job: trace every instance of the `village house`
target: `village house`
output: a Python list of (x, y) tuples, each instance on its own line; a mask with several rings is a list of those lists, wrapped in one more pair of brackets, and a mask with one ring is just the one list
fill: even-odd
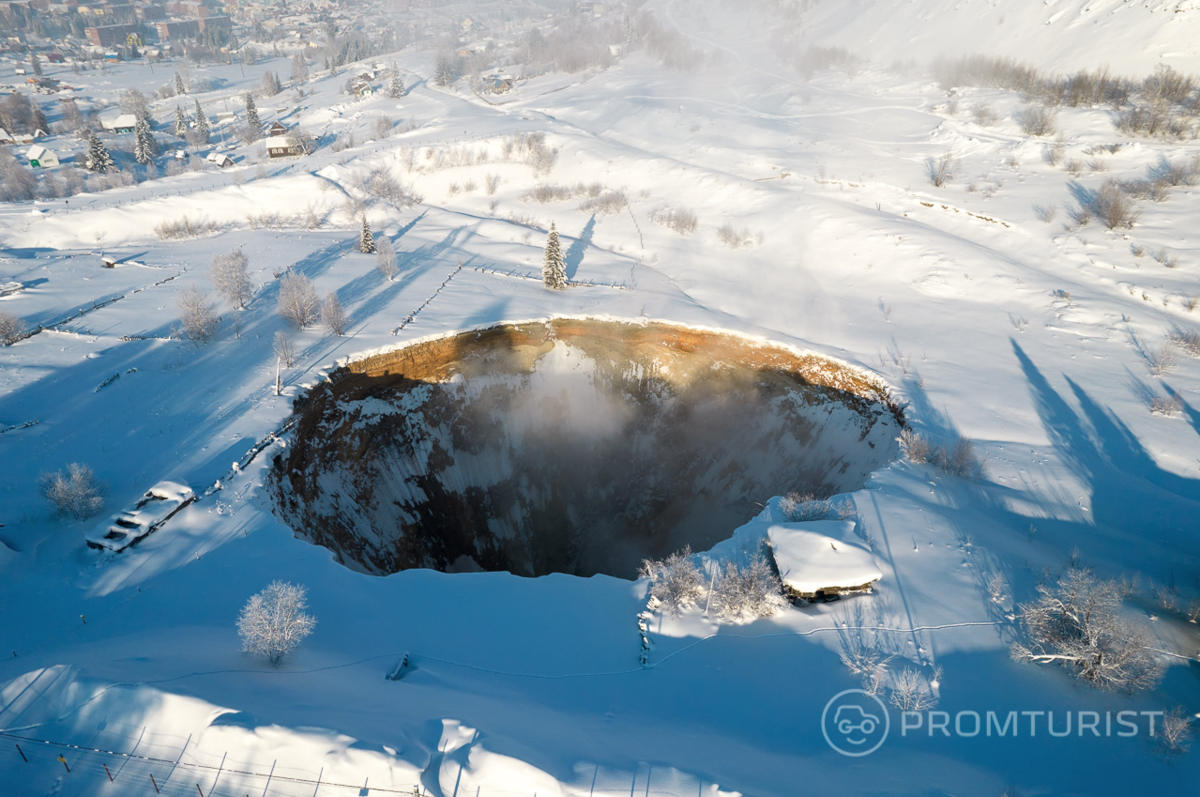
[(267, 130), (267, 135), (270, 137), (287, 136), (288, 128), (278, 121), (274, 121)]
[(40, 145), (34, 145), (27, 150), (26, 155), (30, 166), (36, 168), (52, 168), (60, 165), (60, 160), (55, 152)]
[(233, 161), (227, 154), (214, 152), (208, 154), (206, 157), (206, 161), (214, 164), (221, 168), (225, 168), (234, 165)]
[(133, 114), (123, 114), (113, 119), (102, 119), (101, 122), (103, 129), (116, 134), (122, 134), (133, 133), (136, 125), (136, 116)]
[(301, 149), (292, 142), (287, 135), (274, 135), (266, 140), (266, 148), (269, 159), (274, 159), (286, 157), (298, 157), (303, 154)]

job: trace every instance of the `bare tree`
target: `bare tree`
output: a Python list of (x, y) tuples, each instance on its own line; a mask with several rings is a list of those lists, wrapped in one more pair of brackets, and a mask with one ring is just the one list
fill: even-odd
[(1015, 643), (1010, 651), (1016, 660), (1038, 663), (1055, 663), (1070, 669), (1076, 677), (1099, 689), (1130, 691), (1152, 688), (1161, 677), (1162, 666), (1153, 654), (1149, 636), (1144, 630), (1118, 615), (1122, 599), (1120, 584), (1099, 579), (1090, 571), (1072, 567), (1054, 584), (1038, 585), (1039, 598), (1033, 602), (1020, 605), (1019, 616), (1028, 636), (1028, 643)]
[(1164, 713), (1159, 740), (1163, 751), (1172, 755), (1185, 753), (1189, 748), (1193, 733), (1191, 727), (1191, 717), (1186, 714), (1181, 707), (1176, 707)]
[(376, 243), (376, 253), (377, 257), (376, 268), (383, 276), (390, 280), (393, 279), (398, 272), (397, 263), (397, 258), (394, 246), (389, 238), (385, 236), (381, 236)]
[(929, 681), (917, 669), (906, 668), (892, 674), (889, 685), (890, 689), (889, 702), (901, 711), (923, 711), (936, 707), (938, 699), (932, 685), (940, 679), (940, 669), (935, 669), (933, 678)]
[(194, 284), (190, 284), (180, 292), (177, 301), (184, 330), (190, 339), (198, 345), (212, 338), (216, 333), (219, 322), (215, 304), (208, 293), (202, 290)]
[(317, 321), (320, 314), (320, 299), (311, 281), (303, 275), (289, 272), (281, 279), (278, 302), (278, 313), (296, 329), (301, 329)]
[(14, 313), (6, 309), (0, 309), (0, 343), (6, 345), (10, 345), (21, 339), (26, 330), (26, 325), (22, 318)]
[(721, 619), (731, 622), (745, 622), (760, 618), (773, 616), (788, 606), (780, 580), (762, 555), (755, 555), (749, 565), (743, 568), (734, 562), (727, 562), (722, 573), (717, 577), (712, 597), (714, 608)]
[(105, 486), (98, 481), (90, 467), (80, 463), (72, 463), (67, 466), (67, 470), (43, 475), (40, 480), (41, 491), (54, 507), (56, 515), (70, 517), (77, 520), (83, 520), (100, 512), (104, 505)]
[(312, 135), (303, 129), (296, 127), (289, 131), (286, 137), (289, 146), (297, 150), (304, 155), (309, 155), (313, 153), (317, 146), (316, 141)]
[(266, 656), (272, 665), (278, 665), (283, 657), (295, 649), (301, 641), (311, 634), (317, 619), (303, 611), (307, 608), (306, 587), (276, 580), (270, 584), (263, 591), (252, 596), (242, 609), (237, 620), (237, 628), (243, 642), (242, 650), (255, 655)]
[(214, 256), (211, 266), (211, 278), (217, 293), (237, 309), (244, 309), (252, 299), (253, 290), (248, 273), (248, 258), (240, 247), (230, 252)]
[(649, 594), (652, 608), (662, 607), (664, 612), (676, 616), (683, 610), (697, 603), (704, 594), (705, 579), (691, 558), (692, 553), (689, 545), (682, 550), (674, 553), (663, 560), (643, 560), (638, 572), (640, 578), (647, 578), (650, 582)]
[(340, 337), (344, 334), (350, 320), (346, 314), (335, 291), (330, 291), (325, 298), (321, 313), (322, 318), (328, 331), (333, 335)]
[(295, 345), (293, 340), (284, 330), (280, 330), (275, 333), (274, 340), (274, 351), (284, 367), (292, 367), (295, 363), (297, 359)]

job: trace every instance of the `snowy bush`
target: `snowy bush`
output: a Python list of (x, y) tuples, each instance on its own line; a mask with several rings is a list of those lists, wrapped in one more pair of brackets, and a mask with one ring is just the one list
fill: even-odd
[(219, 225), (211, 221), (194, 221), (185, 215), (179, 219), (171, 221), (165, 220), (155, 225), (154, 230), (160, 239), (168, 240), (175, 239), (185, 239), (197, 237), (203, 234), (220, 230)]
[(755, 236), (747, 227), (737, 228), (727, 222), (717, 230), (718, 239), (727, 246), (734, 249), (751, 246), (758, 241), (761, 236)]
[(705, 580), (699, 569), (693, 561), (690, 546), (686, 546), (682, 550), (674, 553), (663, 560), (643, 560), (638, 576), (650, 580), (650, 603), (652, 609), (661, 609), (665, 614), (678, 615), (681, 611), (694, 605), (704, 596)]
[(973, 442), (962, 436), (957, 437), (951, 445), (947, 446), (932, 443), (927, 437), (910, 429), (904, 429), (898, 439), (902, 455), (909, 461), (915, 464), (936, 464), (943, 472), (955, 477), (971, 479), (981, 478), (984, 471), (984, 462), (975, 450)]
[(585, 199), (577, 209), (582, 212), (603, 215), (614, 215), (623, 211), (628, 205), (626, 194), (620, 190), (608, 190), (598, 196)]
[(1029, 641), (1014, 644), (1011, 649), (1012, 657), (1019, 661), (1057, 664), (1070, 670), (1075, 677), (1097, 689), (1129, 691), (1152, 688), (1160, 678), (1162, 667), (1152, 651), (1150, 638), (1146, 631), (1119, 615), (1122, 598), (1120, 585), (1114, 581), (1101, 580), (1088, 570), (1072, 567), (1054, 584), (1040, 584), (1037, 589), (1039, 596), (1035, 601), (1020, 606), (1018, 614)]
[(651, 214), (651, 220), (672, 230), (682, 235), (694, 233), (698, 226), (698, 219), (695, 213), (685, 208), (663, 208)]
[(280, 282), (278, 302), (278, 311), (280, 316), (296, 329), (301, 329), (317, 321), (320, 314), (320, 299), (311, 281), (303, 275), (290, 272), (283, 276)]
[(1090, 210), (1105, 224), (1108, 229), (1125, 228), (1132, 227), (1140, 214), (1129, 198), (1121, 184), (1117, 180), (1107, 179), (1090, 199)]
[(952, 153), (946, 153), (938, 158), (928, 157), (925, 162), (925, 173), (931, 184), (938, 188), (943, 187), (956, 175), (958, 164)]
[(25, 323), (21, 317), (6, 309), (0, 309), (0, 343), (6, 345), (10, 345), (21, 339), (25, 333), (26, 329)]
[(311, 634), (316, 622), (315, 618), (303, 611), (307, 607), (305, 587), (276, 580), (261, 592), (252, 596), (242, 609), (237, 620), (237, 628), (243, 643), (242, 649), (246, 652), (267, 657), (271, 664), (278, 665), (282, 658), (296, 648), (302, 640)]
[(1168, 336), (1168, 340), (1172, 342), (1176, 347), (1192, 357), (1196, 357), (1200, 358), (1200, 331), (1194, 330), (1190, 330), (1174, 329)]
[(930, 461), (933, 448), (928, 439), (922, 435), (910, 429), (904, 429), (898, 439), (903, 456), (910, 462), (917, 464), (923, 464)]
[(177, 299), (183, 330), (193, 342), (198, 345), (212, 338), (216, 333), (219, 321), (216, 311), (216, 306), (209, 295), (194, 284), (190, 284), (181, 291)]
[(1022, 131), (1027, 135), (1044, 136), (1054, 133), (1056, 125), (1056, 117), (1053, 111), (1043, 106), (1031, 106), (1026, 107), (1021, 113), (1019, 119)]
[(718, 616), (724, 621), (738, 623), (747, 622), (776, 615), (788, 605), (780, 579), (763, 556), (757, 553), (746, 567), (740, 567), (736, 562), (727, 562), (713, 587), (712, 604)]
[(81, 520), (97, 515), (104, 506), (104, 487), (96, 478), (90, 467), (80, 463), (72, 463), (67, 466), (67, 470), (43, 475), (40, 480), (42, 495), (48, 499), (54, 508), (56, 515)]
[(214, 256), (211, 266), (211, 279), (218, 294), (237, 309), (244, 309), (252, 299), (253, 290), (248, 273), (248, 258), (240, 247), (230, 252)]
[(888, 684), (890, 692), (888, 701), (900, 711), (923, 711), (936, 707), (938, 700), (933, 688), (940, 678), (940, 670), (935, 669), (933, 679), (927, 679), (918, 669), (906, 668), (891, 674)]
[(335, 336), (343, 336), (350, 320), (346, 314), (335, 291), (330, 291), (324, 301), (321, 312), (321, 317), (329, 333)]
[(825, 519), (834, 513), (835, 508), (831, 500), (817, 499), (811, 494), (790, 493), (779, 500), (779, 507), (790, 522), (804, 522)]
[(396, 252), (390, 239), (385, 236), (381, 236), (376, 243), (376, 269), (386, 278), (390, 280), (398, 273)]

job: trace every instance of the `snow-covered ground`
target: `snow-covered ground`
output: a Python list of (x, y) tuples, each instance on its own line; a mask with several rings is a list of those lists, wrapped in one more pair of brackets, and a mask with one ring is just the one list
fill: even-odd
[[(256, 174), (253, 147), (232, 147), (239, 165), (70, 199), (0, 206), (0, 281), (25, 285), (0, 305), (45, 330), (0, 352), (0, 733), (146, 757), (125, 758), (0, 736), (0, 793), (149, 794), (203, 794), (342, 795), (423, 789), (434, 795), (787, 795), (832, 791), (871, 794), (1107, 794), (1189, 789), (1199, 775), (1194, 756), (1162, 757), (1142, 715), (1138, 735), (1049, 734), (1045, 717), (1023, 718), (1016, 738), (954, 733), (959, 712), (1054, 712), (1059, 733), (1064, 713), (1200, 709), (1194, 662), (1200, 639), (1183, 610), (1200, 596), (1200, 360), (1183, 355), (1157, 376), (1150, 365), (1170, 332), (1200, 329), (1200, 187), (1177, 187), (1164, 202), (1138, 201), (1142, 217), (1130, 230), (1064, 227), (1079, 192), (1194, 156), (1197, 144), (1121, 135), (1106, 108), (1060, 110), (1065, 154), (1057, 167), (1042, 159), (1050, 139), (1022, 133), (1020, 96), (997, 89), (960, 88), (956, 107), (921, 69), (891, 70), (891, 62), (980, 49), (1054, 69), (1104, 66), (1140, 78), (1161, 61), (1188, 72), (1200, 65), (1200, 12), (1190, 2), (820, 3), (804, 35), (872, 57), (853, 71), (802, 76), (779, 62), (764, 37), (767, 16), (673, 3), (651, 4), (700, 47), (723, 55), (699, 75), (671, 73), (640, 52), (604, 72), (531, 79), (501, 102), (431, 85), (431, 53), (410, 48), (397, 54), (411, 93), (353, 103), (336, 93), (344, 78), (315, 78), (285, 115), (314, 132), (356, 130), (359, 145)], [(969, 481), (901, 460), (877, 471), (853, 499), (856, 525), (883, 575), (874, 592), (737, 626), (719, 626), (700, 610), (648, 619), (649, 666), (641, 666), (637, 617), (646, 607), (645, 581), (412, 570), (381, 578), (352, 572), (275, 520), (263, 490), (264, 470), (287, 436), (241, 467), (234, 464), (291, 416), (291, 399), (341, 361), (406, 341), (499, 322), (561, 315), (647, 318), (732, 331), (827, 355), (874, 372), (891, 385), (914, 428), (941, 444), (965, 435), (986, 455), (986, 475)], [(1089, 691), (1058, 670), (1010, 661), (1014, 607), (1074, 558), (1106, 577), (1138, 579), (1127, 605), (1171, 663), (1159, 688), (1130, 696)], [(859, 683), (838, 656), (864, 638), (938, 683), (951, 732), (903, 730), (896, 711), (887, 742), (866, 758), (839, 756), (821, 734), (825, 703)], [(86, 462), (108, 486), (106, 513), (118, 512), (165, 478), (191, 486), (201, 497), (135, 548), (116, 556), (87, 549), (83, 537), (99, 522), (53, 519), (37, 489), (38, 475)], [(233, 621), (245, 600), (275, 578), (307, 584), (316, 633), (278, 669), (242, 654)], [(225, 307), (218, 339), (200, 346), (173, 338), (179, 292), (192, 283), (208, 289), (211, 257), (241, 246), (257, 288), (246, 311)], [(300, 358), (275, 396), (278, 276), (288, 268), (338, 296), (353, 320), (344, 338), (314, 327), (296, 334)], [(588, 194), (543, 204), (525, 196), (537, 185), (623, 190), (629, 205), (613, 215), (579, 211)], [(397, 248), (399, 274), (390, 282), (359, 252), (356, 203)], [(541, 249), (551, 222), (561, 231), (572, 288), (551, 292), (540, 285)], [(411, 206), (370, 199), (362, 183), (380, 169), (423, 198)], [(234, 98), (283, 59), (246, 70), (212, 66), (224, 82), (205, 102)], [(541, 132), (558, 161), (539, 175), (506, 140)], [(190, 240), (160, 240), (153, 227), (185, 217), (215, 229)], [(761, 523), (744, 527), (710, 553), (716, 559), (758, 545)], [(958, 175), (941, 189), (927, 182), (926, 157), (955, 156)], [(693, 210), (699, 228), (684, 236), (652, 220), (667, 208)], [(105, 79), (151, 89), (166, 78), (121, 64)], [(397, 121), (397, 133), (365, 143), (381, 114)], [(1180, 397), (1174, 416), (1151, 413), (1153, 398)], [(747, 230), (742, 247), (722, 243), (721, 226)], [(400, 681), (384, 680), (406, 652), (413, 665)], [(998, 118), (985, 128), (969, 111), (984, 102)], [(1156, 589), (1173, 587), (1179, 609), (1164, 607)], [(1073, 159), (1095, 165), (1072, 177), (1062, 166)]]

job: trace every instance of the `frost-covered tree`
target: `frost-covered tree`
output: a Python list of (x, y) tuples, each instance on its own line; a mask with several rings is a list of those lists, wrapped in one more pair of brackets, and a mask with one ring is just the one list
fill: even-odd
[(291, 75), (291, 79), (294, 84), (298, 84), (306, 81), (309, 75), (309, 67), (302, 53), (297, 53), (292, 57)]
[(434, 81), (436, 85), (443, 87), (447, 87), (454, 83), (457, 76), (457, 67), (455, 57), (446, 52), (442, 52), (437, 55), (435, 66), (435, 70)]
[(208, 145), (211, 140), (210, 131), (207, 119), (203, 112), (198, 99), (195, 102), (195, 124), (194, 131), (197, 142), (201, 145)]
[(248, 257), (239, 247), (230, 252), (216, 255), (212, 260), (210, 276), (217, 293), (236, 309), (244, 309), (249, 303), (253, 294), (253, 289), (248, 272)]
[(277, 95), (282, 89), (279, 79), (275, 72), (269, 70), (263, 74), (262, 83), (262, 88), (264, 97), (269, 97)]
[(391, 70), (391, 75), (388, 86), (388, 96), (391, 98), (400, 98), (404, 96), (406, 88), (403, 79), (397, 66), (393, 64)]
[(311, 281), (303, 275), (289, 272), (281, 279), (279, 291), (278, 306), (279, 315), (295, 328), (301, 329), (317, 321), (320, 315), (320, 299)]
[(1054, 584), (1040, 584), (1037, 588), (1039, 596), (1035, 601), (1020, 606), (1018, 613), (1029, 641), (1014, 644), (1010, 652), (1017, 661), (1057, 664), (1067, 668), (1079, 679), (1099, 689), (1131, 691), (1155, 687), (1161, 677), (1162, 666), (1153, 652), (1150, 638), (1146, 631), (1118, 614), (1122, 600), (1120, 584), (1100, 579), (1087, 569), (1071, 568)]
[(249, 654), (266, 656), (272, 665), (278, 665), (284, 656), (292, 651), (307, 637), (311, 634), (317, 619), (303, 611), (307, 608), (306, 587), (275, 580), (262, 591), (252, 596), (242, 609), (237, 620), (237, 628), (243, 644), (242, 649)]
[(717, 614), (721, 619), (731, 622), (745, 622), (760, 618), (773, 616), (788, 606), (780, 580), (762, 555), (756, 555), (745, 568), (734, 562), (728, 562), (717, 579), (713, 590), (712, 603)]
[(18, 160), (5, 150), (0, 150), (0, 201), (19, 201), (33, 199), (36, 194), (38, 186), (37, 179), (25, 162)]
[(43, 72), (40, 60), (35, 52), (30, 54), (30, 65), (35, 75), (42, 76)]
[(180, 292), (177, 302), (184, 331), (195, 344), (199, 345), (211, 339), (216, 333), (219, 322), (215, 304), (209, 294), (194, 284), (190, 284)]
[(57, 516), (83, 520), (98, 514), (104, 507), (104, 485), (98, 481), (90, 467), (81, 463), (72, 463), (67, 466), (67, 470), (43, 475), (40, 480), (42, 494), (50, 501)]
[(706, 585), (704, 577), (693, 561), (690, 546), (686, 546), (682, 550), (674, 553), (663, 560), (643, 560), (638, 577), (647, 579), (651, 582), (649, 591), (652, 608), (661, 608), (666, 614), (677, 615), (684, 609), (696, 604), (704, 595)]
[(546, 286), (555, 289), (561, 289), (567, 287), (567, 280), (559, 236), (554, 223), (552, 223), (545, 247), (543, 265), (543, 281)]
[(386, 278), (390, 280), (395, 276), (398, 271), (397, 264), (397, 258), (394, 246), (388, 237), (384, 236), (378, 240), (376, 247), (376, 252), (377, 256), (376, 267), (379, 272)]
[(65, 98), (60, 98), (60, 103), (62, 107), (62, 116), (64, 125), (68, 131), (76, 131), (85, 126), (82, 115), (74, 98), (70, 97)]
[(350, 320), (346, 314), (335, 291), (330, 291), (327, 295), (323, 304), (321, 314), (322, 319), (329, 333), (335, 336), (343, 336)]
[(181, 139), (186, 138), (188, 130), (187, 120), (186, 116), (181, 107), (177, 105), (175, 111), (175, 115), (173, 131), (175, 136)]
[(295, 344), (292, 338), (284, 330), (279, 330), (275, 333), (274, 340), (274, 351), (282, 365), (289, 368), (293, 366), (297, 359)]
[(22, 318), (9, 310), (0, 308), (0, 344), (7, 345), (11, 345), (19, 341), (26, 331), (26, 325)]
[(297, 150), (304, 155), (308, 155), (315, 151), (317, 145), (315, 139), (311, 134), (299, 127), (290, 129), (286, 137), (289, 145)]
[(243, 138), (246, 143), (253, 143), (257, 141), (261, 138), (261, 124), (253, 97), (248, 91), (244, 96), (244, 100), (246, 108), (246, 125), (243, 134)]
[(118, 170), (115, 163), (105, 145), (92, 131), (88, 131), (87, 150), (85, 156), (85, 166), (89, 171), (104, 173), (113, 172)]
[(118, 99), (118, 107), (125, 113), (131, 114), (139, 118), (150, 118), (150, 108), (148, 99), (140, 90), (132, 88), (122, 91)]
[(157, 143), (154, 138), (148, 121), (143, 117), (138, 116), (136, 120), (134, 131), (134, 157), (137, 162), (144, 165), (151, 163), (158, 150)]
[(174, 75), (174, 83), (176, 92), (181, 95), (186, 94), (185, 84), (180, 72), (176, 71)]
[(362, 228), (360, 236), (359, 247), (360, 252), (365, 253), (376, 253), (376, 246), (372, 232), (364, 214), (362, 221)]

